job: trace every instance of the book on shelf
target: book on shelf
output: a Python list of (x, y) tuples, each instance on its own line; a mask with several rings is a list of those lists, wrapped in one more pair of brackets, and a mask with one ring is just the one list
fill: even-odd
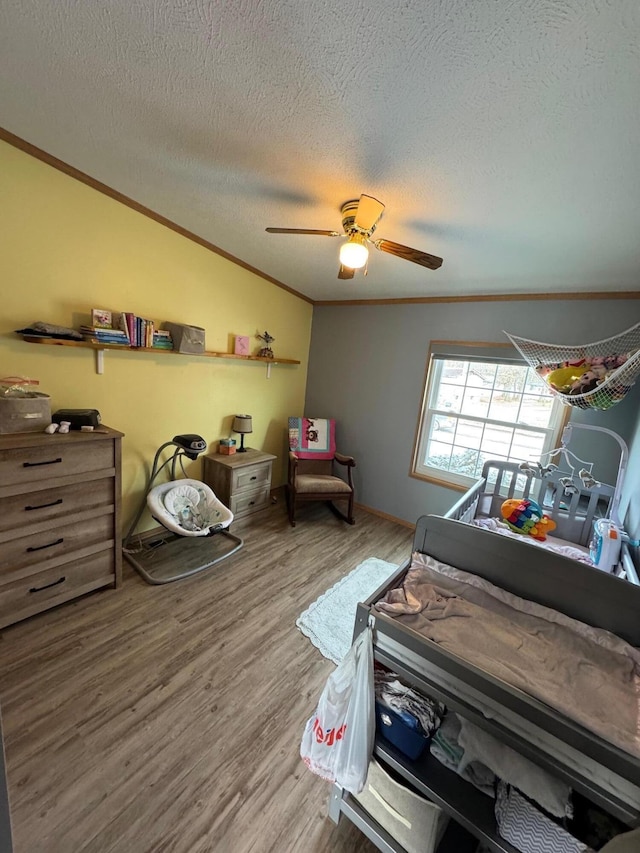
[(91, 321), (94, 326), (104, 328), (112, 328), (113, 324), (113, 312), (106, 309), (100, 309), (94, 308), (91, 312)]
[(160, 330), (154, 328), (152, 335), (152, 341), (151, 345), (153, 348), (169, 350), (173, 350), (173, 343), (171, 335), (168, 330)]
[(122, 331), (115, 329), (109, 329), (104, 327), (84, 325), (80, 327), (80, 331), (84, 339), (93, 342), (98, 342), (128, 346), (129, 342), (128, 336)]
[(86, 343), (93, 344), (99, 346), (120, 347), (130, 349), (129, 344), (125, 341), (118, 341), (106, 340), (102, 338), (91, 337), (89, 336), (84, 336), (82, 340)]
[(121, 312), (119, 323), (121, 328), (128, 336), (131, 347), (145, 348), (152, 346), (154, 325), (153, 321), (139, 316), (131, 312)]
[(126, 332), (122, 330), (91, 325), (82, 325), (79, 329), (83, 332), (89, 332), (114, 337), (127, 337)]
[[(126, 311), (118, 312), (109, 312), (99, 311), (100, 316), (92, 315), (93, 323), (81, 326), (80, 331), (86, 341), (94, 343), (114, 344), (139, 348), (153, 348), (169, 350), (174, 349), (170, 331), (161, 329), (157, 329), (154, 321)], [(104, 326), (99, 322), (107, 319), (106, 313), (110, 314), (112, 322), (110, 327)]]
[(125, 312), (118, 312), (114, 314), (113, 327), (118, 329), (123, 332), (126, 336), (129, 345), (131, 345), (130, 335), (129, 328), (125, 314)]

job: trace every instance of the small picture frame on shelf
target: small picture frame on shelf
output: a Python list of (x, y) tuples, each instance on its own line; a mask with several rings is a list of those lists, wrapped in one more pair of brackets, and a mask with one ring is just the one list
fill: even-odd
[(93, 308), (91, 312), (92, 324), (94, 327), (107, 328), (112, 328), (112, 324), (113, 318), (111, 310)]
[(249, 336), (236, 335), (234, 339), (234, 355), (243, 355), (247, 356), (250, 354), (249, 349)]

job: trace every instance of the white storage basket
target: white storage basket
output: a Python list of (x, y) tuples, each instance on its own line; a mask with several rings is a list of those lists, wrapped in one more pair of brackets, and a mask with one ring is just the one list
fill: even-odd
[(388, 832), (409, 853), (434, 853), (446, 829), (449, 819), (448, 815), (433, 803), (391, 778), (378, 762), (371, 760), (364, 790), (354, 797), (377, 823)]

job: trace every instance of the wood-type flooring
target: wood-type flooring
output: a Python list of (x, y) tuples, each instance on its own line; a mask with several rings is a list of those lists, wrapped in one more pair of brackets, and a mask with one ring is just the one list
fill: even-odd
[(298, 755), (303, 727), (333, 666), (295, 627), (295, 619), (318, 596), (368, 556), (399, 563), (411, 554), (412, 530), (360, 510), (353, 528), (336, 519), (324, 505), (306, 505), (300, 509), (296, 529), (290, 528), (282, 502), (232, 527), (246, 541), (242, 551), (202, 574), (163, 586), (148, 586), (126, 563), (121, 589), (100, 591), (5, 629), (0, 633), (0, 699), (4, 728), (15, 853), (320, 853), (369, 853), (375, 847), (346, 819), (336, 826), (326, 817), (330, 786), (309, 772)]

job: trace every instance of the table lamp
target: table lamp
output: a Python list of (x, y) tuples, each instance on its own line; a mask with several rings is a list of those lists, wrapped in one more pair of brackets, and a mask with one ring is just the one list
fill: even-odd
[(232, 424), (232, 431), (241, 434), (241, 444), (237, 451), (239, 453), (246, 452), (246, 448), (244, 446), (244, 435), (247, 434), (252, 433), (252, 416), (244, 414), (242, 415), (235, 415)]

